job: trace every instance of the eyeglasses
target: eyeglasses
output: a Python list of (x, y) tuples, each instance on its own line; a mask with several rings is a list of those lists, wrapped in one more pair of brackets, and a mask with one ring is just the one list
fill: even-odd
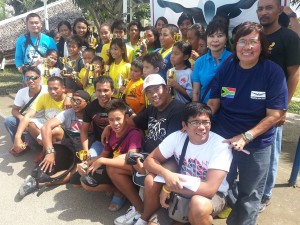
[(196, 120), (192, 121), (188, 121), (186, 122), (194, 127), (200, 127), (198, 126), (203, 125), (205, 127), (206, 127), (210, 126), (211, 122), (207, 120), (200, 121)]
[(73, 98), (71, 98), (71, 103), (78, 104), (78, 105), (82, 103), (82, 100)]
[(23, 76), (23, 81), (31, 81), (29, 80), (34, 81), (40, 78), (39, 76), (33, 77), (27, 77)]
[(256, 45), (260, 43), (260, 41), (252, 39), (248, 40), (249, 41), (245, 40), (241, 40), (236, 43), (241, 47), (245, 47), (248, 43), (250, 47), (254, 47)]

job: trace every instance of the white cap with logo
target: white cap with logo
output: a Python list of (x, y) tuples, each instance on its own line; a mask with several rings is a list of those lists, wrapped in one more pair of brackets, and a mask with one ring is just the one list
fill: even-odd
[(147, 76), (144, 81), (143, 86), (143, 92), (145, 92), (145, 89), (150, 86), (159, 85), (164, 84), (162, 85), (166, 85), (166, 83), (164, 79), (163, 79), (161, 75), (157, 74), (151, 74)]

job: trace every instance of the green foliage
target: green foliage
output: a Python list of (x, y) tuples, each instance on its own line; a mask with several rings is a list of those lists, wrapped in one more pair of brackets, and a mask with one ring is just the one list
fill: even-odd
[(150, 4), (148, 3), (140, 3), (142, 4), (138, 4), (138, 8), (136, 10), (133, 15), (133, 19), (139, 21), (142, 19), (149, 19), (151, 16), (150, 8)]

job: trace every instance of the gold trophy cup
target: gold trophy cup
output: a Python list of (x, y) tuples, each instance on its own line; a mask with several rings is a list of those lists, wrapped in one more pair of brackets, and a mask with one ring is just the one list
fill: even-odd
[(63, 65), (62, 74), (64, 74), (62, 75), (67, 74), (67, 70), (66, 65), (68, 63), (69, 59), (66, 57), (59, 57), (59, 59)]
[[(171, 82), (168, 80), (172, 79), (176, 81), (176, 72), (175, 68), (172, 68), (168, 70), (167, 75), (167, 83)], [(173, 87), (170, 88), (170, 93), (173, 98), (175, 97), (175, 91)]]
[(76, 152), (76, 156), (82, 161), (86, 161), (90, 158), (90, 154), (88, 150), (81, 150), (78, 152)]
[(174, 41), (176, 42), (181, 41), (181, 37), (180, 33), (175, 33), (174, 36)]

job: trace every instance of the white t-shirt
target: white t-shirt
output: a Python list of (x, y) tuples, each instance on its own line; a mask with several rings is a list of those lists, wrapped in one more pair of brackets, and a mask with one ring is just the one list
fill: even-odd
[[(29, 102), (32, 97), (29, 97), (29, 87), (23, 87), (25, 88), (20, 89), (17, 93), (14, 100), (14, 105), (21, 108), (21, 109)], [(48, 86), (46, 85), (42, 85), (42, 87), (41, 91), (34, 101), (28, 107), (26, 111), (25, 109), (25, 113), (36, 100), (40, 95), (48, 92)]]
[[(192, 70), (189, 68), (188, 68), (184, 70), (176, 70), (176, 82), (184, 89), (185, 89), (189, 97), (192, 99), (192, 82), (191, 78), (192, 74)], [(175, 98), (181, 102), (185, 104), (191, 101), (188, 100), (184, 97), (177, 91), (175, 91)]]
[[(232, 154), (231, 149), (228, 149), (228, 144), (221, 142), (225, 139), (213, 132), (209, 132), (209, 137), (206, 143), (199, 145), (195, 145), (190, 142), (188, 144), (185, 156), (181, 170), (181, 174), (189, 175), (200, 178), (202, 182), (206, 181), (206, 176), (209, 169), (215, 169), (222, 170), (228, 172), (231, 164), (232, 158)], [(160, 151), (163, 156), (167, 159), (173, 156), (178, 164), (183, 146), (187, 136), (187, 134), (180, 131), (176, 131), (165, 138), (159, 146)], [(226, 195), (229, 187), (225, 177), (218, 190)], [(201, 189), (201, 183), (200, 186)]]

